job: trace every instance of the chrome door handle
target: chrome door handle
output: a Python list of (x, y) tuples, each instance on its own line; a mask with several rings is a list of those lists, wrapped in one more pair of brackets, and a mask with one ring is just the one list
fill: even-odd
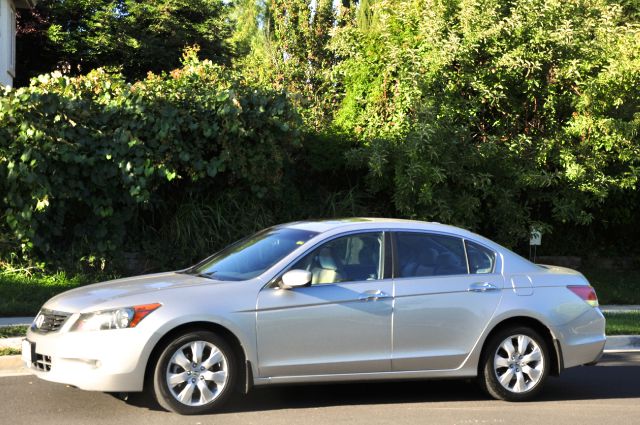
[(377, 301), (378, 299), (387, 298), (390, 296), (383, 291), (379, 290), (370, 290), (364, 292), (360, 294), (359, 300), (362, 301)]
[(496, 291), (500, 289), (495, 285), (489, 282), (478, 282), (471, 284), (468, 289), (469, 292), (485, 292)]

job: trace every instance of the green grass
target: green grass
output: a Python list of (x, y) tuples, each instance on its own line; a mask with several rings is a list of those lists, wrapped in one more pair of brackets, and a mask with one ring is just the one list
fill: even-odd
[(70, 289), (87, 284), (108, 279), (105, 277), (97, 278), (84, 275), (69, 276), (62, 272), (50, 274), (38, 272), (34, 273), (27, 273), (23, 271), (9, 271), (0, 269), (0, 317), (21, 316), (34, 316), (39, 310), (43, 303), (53, 296)]
[(21, 354), (21, 350), (12, 348), (0, 348), (0, 356), (9, 355), (16, 355)]
[(627, 305), (631, 304), (640, 305), (640, 270), (615, 271), (586, 269), (581, 271), (595, 288), (601, 305), (605, 305), (618, 304)]
[(28, 328), (28, 326), (4, 326), (0, 328), (0, 338), (18, 337), (25, 336)]
[(637, 312), (611, 313), (605, 313), (606, 321), (606, 335), (640, 335), (640, 312), (636, 311)]

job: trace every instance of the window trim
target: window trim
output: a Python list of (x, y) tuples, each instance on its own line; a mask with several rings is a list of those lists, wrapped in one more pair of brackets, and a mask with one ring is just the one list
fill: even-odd
[[(381, 282), (393, 279), (393, 277), (387, 277), (387, 269), (393, 270), (393, 255), (392, 253), (391, 264), (388, 264), (388, 256), (386, 252), (387, 246), (386, 240), (393, 231), (385, 228), (373, 228), (371, 229), (361, 229), (349, 231), (328, 237), (311, 246), (281, 269), (278, 273), (263, 286), (260, 290), (273, 289), (280, 289), (278, 282), (284, 274), (288, 271), (300, 260), (321, 246), (334, 240), (342, 237), (359, 234), (372, 233), (382, 233), (383, 240), (382, 247), (383, 251), (381, 257), (382, 261), (382, 278), (369, 281), (372, 282)], [(360, 283), (364, 281), (347, 281), (345, 282), (339, 282), (316, 285), (310, 285), (309, 287), (321, 286), (323, 287)]]
[(470, 272), (470, 263), (469, 258), (467, 254), (467, 241), (477, 245), (493, 253), (494, 259), (491, 272), (487, 273), (474, 273), (473, 275), (488, 275), (495, 274), (498, 258), (500, 258), (499, 253), (483, 244), (479, 243), (473, 239), (464, 238), (465, 255), (467, 255), (468, 274), (472, 275), (471, 273)]
[[(495, 258), (492, 272), (481, 274), (484, 276), (501, 274), (496, 272), (498, 263), (502, 257), (497, 251), (475, 240), (459, 235), (451, 233), (430, 230), (408, 229), (395, 229), (391, 231), (393, 240), (393, 251), (394, 255), (393, 264), (393, 279), (398, 280), (422, 278), (441, 278), (459, 276), (474, 276), (477, 274), (471, 274), (470, 271), (469, 259), (467, 254), (466, 245), (466, 241), (472, 242), (494, 253)], [(397, 233), (407, 233), (433, 235), (453, 237), (461, 240), (462, 241), (467, 268), (467, 273), (463, 274), (438, 275), (428, 276), (413, 276), (403, 277), (398, 275), (397, 272), (399, 269), (399, 257), (397, 253)]]

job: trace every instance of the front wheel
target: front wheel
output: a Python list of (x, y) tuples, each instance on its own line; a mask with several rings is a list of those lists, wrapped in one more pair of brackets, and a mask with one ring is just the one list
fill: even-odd
[(153, 385), (156, 398), (159, 404), (166, 409), (181, 414), (198, 414), (210, 412), (214, 410), (224, 403), (233, 390), (237, 376), (237, 366), (233, 351), (226, 341), (214, 333), (207, 331), (194, 331), (178, 337), (167, 345), (162, 352), (155, 367)]
[(523, 401), (531, 399), (541, 390), (549, 372), (550, 363), (547, 344), (543, 338), (533, 329), (526, 327), (513, 327), (501, 331), (492, 336), (488, 342), (483, 355), (479, 379), (481, 385), (489, 394), (495, 398), (508, 401)]

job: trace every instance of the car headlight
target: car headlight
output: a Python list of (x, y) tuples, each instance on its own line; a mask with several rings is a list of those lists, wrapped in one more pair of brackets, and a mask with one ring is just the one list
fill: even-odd
[(159, 303), (150, 304), (128, 307), (82, 314), (71, 328), (71, 331), (93, 331), (104, 330), (134, 328), (141, 320), (161, 306)]

